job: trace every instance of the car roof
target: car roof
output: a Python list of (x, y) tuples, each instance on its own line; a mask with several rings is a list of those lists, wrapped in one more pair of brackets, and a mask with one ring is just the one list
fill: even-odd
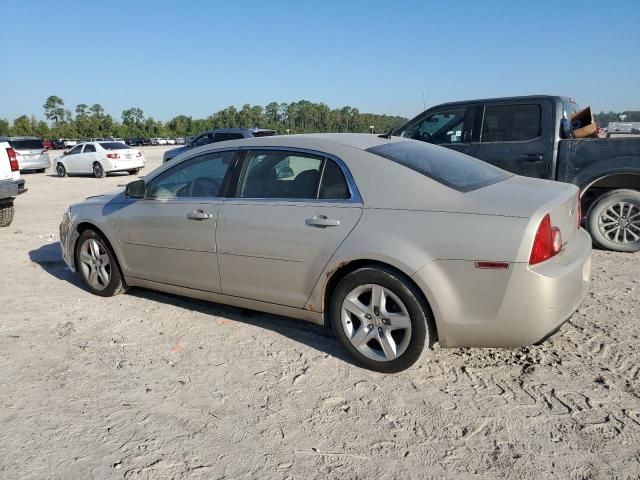
[(34, 136), (0, 136), (0, 141), (19, 140), (42, 140), (38, 137)]
[(492, 103), (525, 101), (529, 102), (539, 100), (547, 100), (567, 102), (575, 102), (572, 98), (564, 96), (546, 95), (528, 95), (526, 96), (496, 97), (492, 98), (465, 100), (442, 103), (429, 108), (428, 110), (438, 107), (447, 106), (465, 105), (472, 104)]

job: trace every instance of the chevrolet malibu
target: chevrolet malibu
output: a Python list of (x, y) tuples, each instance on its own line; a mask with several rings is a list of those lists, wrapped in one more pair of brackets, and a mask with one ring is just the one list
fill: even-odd
[(257, 138), (222, 142), (193, 149), (118, 192), (89, 198), (67, 209), (60, 226), (62, 253), (70, 269), (78, 272), (90, 292), (103, 296), (117, 295), (130, 287), (143, 287), (301, 319), (330, 327), (344, 348), (364, 367), (384, 372), (396, 372), (411, 366), (424, 350), (438, 340), (443, 347), (517, 347), (542, 341), (560, 327), (579, 306), (589, 287), (591, 238), (580, 226), (579, 191), (572, 185), (516, 176), (460, 153), (414, 140), (354, 134), (328, 134)]

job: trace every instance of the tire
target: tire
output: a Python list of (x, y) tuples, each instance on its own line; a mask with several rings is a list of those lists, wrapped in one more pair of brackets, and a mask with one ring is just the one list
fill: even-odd
[(106, 172), (105, 172), (103, 167), (102, 166), (99, 162), (95, 162), (93, 165), (92, 172), (93, 170), (93, 176), (96, 178), (105, 178), (106, 176)]
[[(342, 345), (354, 358), (358, 363), (371, 370), (386, 373), (394, 373), (407, 369), (417, 361), (423, 351), (425, 344), (430, 345), (435, 337), (435, 329), (430, 309), (417, 288), (403, 275), (389, 268), (381, 267), (364, 267), (348, 274), (337, 284), (330, 301), (330, 321), (333, 331)], [(386, 306), (384, 309), (376, 308), (371, 300), (377, 292), (382, 291)], [(382, 339), (386, 339), (386, 351), (383, 345)], [(401, 324), (399, 315), (405, 320)], [(387, 351), (392, 351), (392, 355), (387, 355)], [(344, 307), (350, 304), (349, 311)]]
[(57, 163), (56, 166), (56, 172), (59, 178), (60, 177), (65, 177), (67, 174), (66, 170), (63, 164), (59, 163)]
[[(101, 235), (94, 231), (89, 229), (84, 231), (77, 240), (74, 253), (76, 268), (88, 290), (93, 294), (105, 297), (111, 297), (122, 293), (126, 290), (123, 277), (117, 260), (109, 244)], [(93, 262), (87, 263), (90, 257)], [(93, 243), (93, 248), (89, 245)], [(92, 251), (96, 252), (94, 255)]]
[(140, 170), (141, 169), (131, 169), (133, 170), (128, 170), (128, 172), (130, 175), (134, 175), (137, 174)]
[(597, 198), (588, 211), (586, 222), (587, 228), (594, 242), (604, 249), (621, 252), (635, 252), (640, 251), (640, 192), (628, 189), (617, 189), (609, 192)]
[(14, 217), (14, 205), (12, 201), (11, 202), (0, 204), (0, 227), (5, 227), (10, 226), (12, 222)]

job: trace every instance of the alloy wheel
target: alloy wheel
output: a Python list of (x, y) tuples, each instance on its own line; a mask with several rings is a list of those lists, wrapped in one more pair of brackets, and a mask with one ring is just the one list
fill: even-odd
[(108, 286), (111, 279), (112, 270), (110, 260), (105, 248), (97, 239), (89, 238), (82, 245), (79, 252), (80, 267), (83, 275), (92, 288), (99, 290), (103, 290)]
[(600, 231), (609, 241), (621, 244), (628, 244), (640, 241), (640, 207), (634, 203), (628, 202), (616, 202), (605, 209), (601, 214), (598, 220), (598, 227)]
[(396, 294), (389, 289), (377, 284), (367, 284), (356, 287), (345, 297), (341, 309), (341, 323), (345, 334), (352, 345), (363, 355), (372, 360), (383, 362), (393, 360), (399, 357), (406, 351), (410, 341), (412, 328), (410, 316), (406, 307)]

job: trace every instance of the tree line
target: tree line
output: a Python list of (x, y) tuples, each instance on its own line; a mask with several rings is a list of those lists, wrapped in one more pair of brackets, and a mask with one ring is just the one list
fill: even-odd
[(408, 120), (403, 117), (365, 113), (360, 113), (358, 109), (348, 106), (332, 109), (324, 103), (316, 103), (305, 100), (289, 103), (272, 102), (264, 107), (246, 104), (239, 110), (233, 106), (227, 107), (205, 118), (195, 118), (185, 115), (179, 115), (166, 122), (146, 117), (142, 109), (135, 107), (123, 110), (120, 122), (107, 113), (100, 104), (78, 104), (73, 111), (67, 109), (62, 98), (54, 95), (47, 98), (43, 105), (45, 121), (32, 115), (21, 115), (11, 122), (0, 117), (0, 135), (31, 135), (44, 138), (141, 137), (187, 137), (215, 128), (239, 127), (250, 128), (256, 127), (272, 129), (281, 134), (290, 133), (329, 132), (369, 132), (372, 125), (379, 134), (398, 127)]

